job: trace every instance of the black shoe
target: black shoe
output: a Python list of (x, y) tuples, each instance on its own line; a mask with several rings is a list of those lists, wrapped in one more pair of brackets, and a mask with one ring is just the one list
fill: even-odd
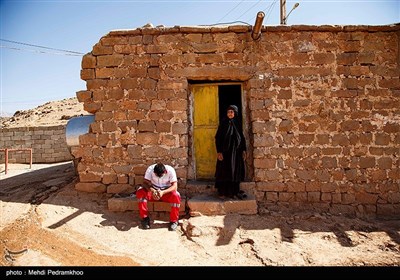
[(243, 200), (247, 198), (247, 194), (242, 191), (240, 191), (240, 192), (236, 194), (236, 196), (239, 200)]
[(149, 229), (150, 227), (150, 219), (151, 218), (147, 217), (143, 219), (142, 219), (141, 223), (142, 227), (142, 229)]
[(175, 231), (177, 229), (178, 225), (178, 221), (174, 222), (170, 222), (169, 229), (169, 231)]

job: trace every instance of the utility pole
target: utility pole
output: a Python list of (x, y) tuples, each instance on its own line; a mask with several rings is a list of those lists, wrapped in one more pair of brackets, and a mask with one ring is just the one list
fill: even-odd
[(287, 24), (287, 20), (289, 16), (293, 11), (295, 9), (299, 6), (299, 3), (295, 3), (293, 7), (286, 16), (286, 0), (280, 0), (280, 23), (281, 25), (285, 25)]
[(282, 25), (286, 25), (286, 0), (280, 0), (280, 24)]

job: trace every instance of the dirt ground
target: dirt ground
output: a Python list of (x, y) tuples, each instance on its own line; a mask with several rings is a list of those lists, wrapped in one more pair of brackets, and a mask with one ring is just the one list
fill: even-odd
[(107, 195), (77, 192), (74, 188), (75, 176), (72, 162), (47, 165), (34, 165), (32, 171), (28, 166), (20, 164), (12, 164), (6, 176), (0, 164), (0, 266), (173, 266), (400, 266), (400, 220), (363, 220), (341, 216), (334, 216), (327, 213), (297, 213), (271, 212), (261, 215), (241, 215), (182, 217), (177, 232), (168, 231), (168, 220), (163, 218), (152, 219), (152, 229), (145, 231), (139, 228), (138, 214), (134, 212), (110, 212), (107, 208)]

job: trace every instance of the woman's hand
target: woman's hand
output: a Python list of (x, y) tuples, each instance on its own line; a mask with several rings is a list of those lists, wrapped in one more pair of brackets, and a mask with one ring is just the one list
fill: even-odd
[(220, 161), (224, 160), (223, 159), (223, 154), (221, 153), (217, 153), (217, 159)]

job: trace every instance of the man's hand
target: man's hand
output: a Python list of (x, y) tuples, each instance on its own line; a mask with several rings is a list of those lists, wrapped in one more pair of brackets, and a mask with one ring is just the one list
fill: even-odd
[(161, 196), (162, 198), (161, 190), (157, 189), (151, 188), (152, 196), (155, 200), (160, 200)]

